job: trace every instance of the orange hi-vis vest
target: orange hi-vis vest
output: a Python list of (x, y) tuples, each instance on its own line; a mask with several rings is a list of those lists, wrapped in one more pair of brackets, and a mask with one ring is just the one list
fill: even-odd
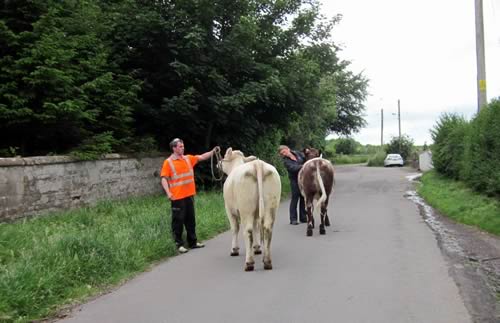
[(161, 172), (161, 177), (165, 177), (168, 183), (169, 189), (173, 196), (172, 200), (179, 200), (196, 194), (194, 174), (193, 167), (198, 163), (198, 157), (191, 155), (185, 155), (181, 158), (176, 158), (175, 155), (172, 155), (164, 161)]

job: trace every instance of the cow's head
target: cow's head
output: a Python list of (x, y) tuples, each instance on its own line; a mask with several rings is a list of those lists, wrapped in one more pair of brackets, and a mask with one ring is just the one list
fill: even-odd
[(306, 160), (307, 160), (319, 157), (321, 157), (321, 150), (319, 150), (315, 148), (305, 148), (303, 151)]
[(245, 157), (243, 153), (241, 151), (237, 150), (232, 150), (232, 148), (228, 148), (226, 151), (224, 158), (221, 160), (219, 166), (226, 175), (229, 175), (232, 170), (237, 167), (247, 162), (249, 162), (258, 159), (254, 156), (251, 156)]

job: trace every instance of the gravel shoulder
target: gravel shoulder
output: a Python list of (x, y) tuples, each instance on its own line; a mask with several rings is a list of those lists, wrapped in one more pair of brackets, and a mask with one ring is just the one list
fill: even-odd
[(422, 217), (435, 234), (439, 246), (445, 258), (449, 264), (449, 270), (456, 283), (465, 302), (467, 308), (474, 322), (481, 323), (500, 322), (500, 238), (473, 227), (454, 222), (450, 219), (428, 205), (413, 190), (406, 192), (406, 197), (415, 202), (418, 206)]

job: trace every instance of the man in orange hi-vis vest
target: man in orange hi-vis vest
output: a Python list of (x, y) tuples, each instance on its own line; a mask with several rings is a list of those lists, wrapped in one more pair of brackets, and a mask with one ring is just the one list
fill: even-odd
[(172, 220), (171, 226), (175, 242), (179, 252), (184, 253), (188, 251), (184, 244), (182, 236), (183, 230), (184, 226), (187, 234), (187, 243), (189, 248), (200, 248), (205, 247), (203, 243), (197, 241), (194, 200), (194, 196), (196, 193), (194, 173), (194, 167), (199, 161), (203, 161), (209, 159), (214, 154), (215, 148), (200, 155), (184, 155), (184, 144), (181, 139), (177, 138), (170, 141), (170, 147), (173, 153), (164, 161), (161, 172), (161, 184), (167, 196), (171, 202)]

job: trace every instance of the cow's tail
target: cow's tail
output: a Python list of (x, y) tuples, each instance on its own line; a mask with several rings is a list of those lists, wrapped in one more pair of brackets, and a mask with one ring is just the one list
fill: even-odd
[(264, 212), (264, 207), (263, 186), (263, 163), (259, 160), (255, 163), (257, 179), (258, 193), (258, 200), (259, 210), (258, 212), (259, 216), (259, 220), (262, 221)]
[(316, 172), (317, 180), (321, 189), (321, 196), (318, 200), (315, 207), (317, 211), (321, 206), (324, 203), (327, 197), (326, 191), (324, 185), (320, 172), (320, 161), (316, 162)]

